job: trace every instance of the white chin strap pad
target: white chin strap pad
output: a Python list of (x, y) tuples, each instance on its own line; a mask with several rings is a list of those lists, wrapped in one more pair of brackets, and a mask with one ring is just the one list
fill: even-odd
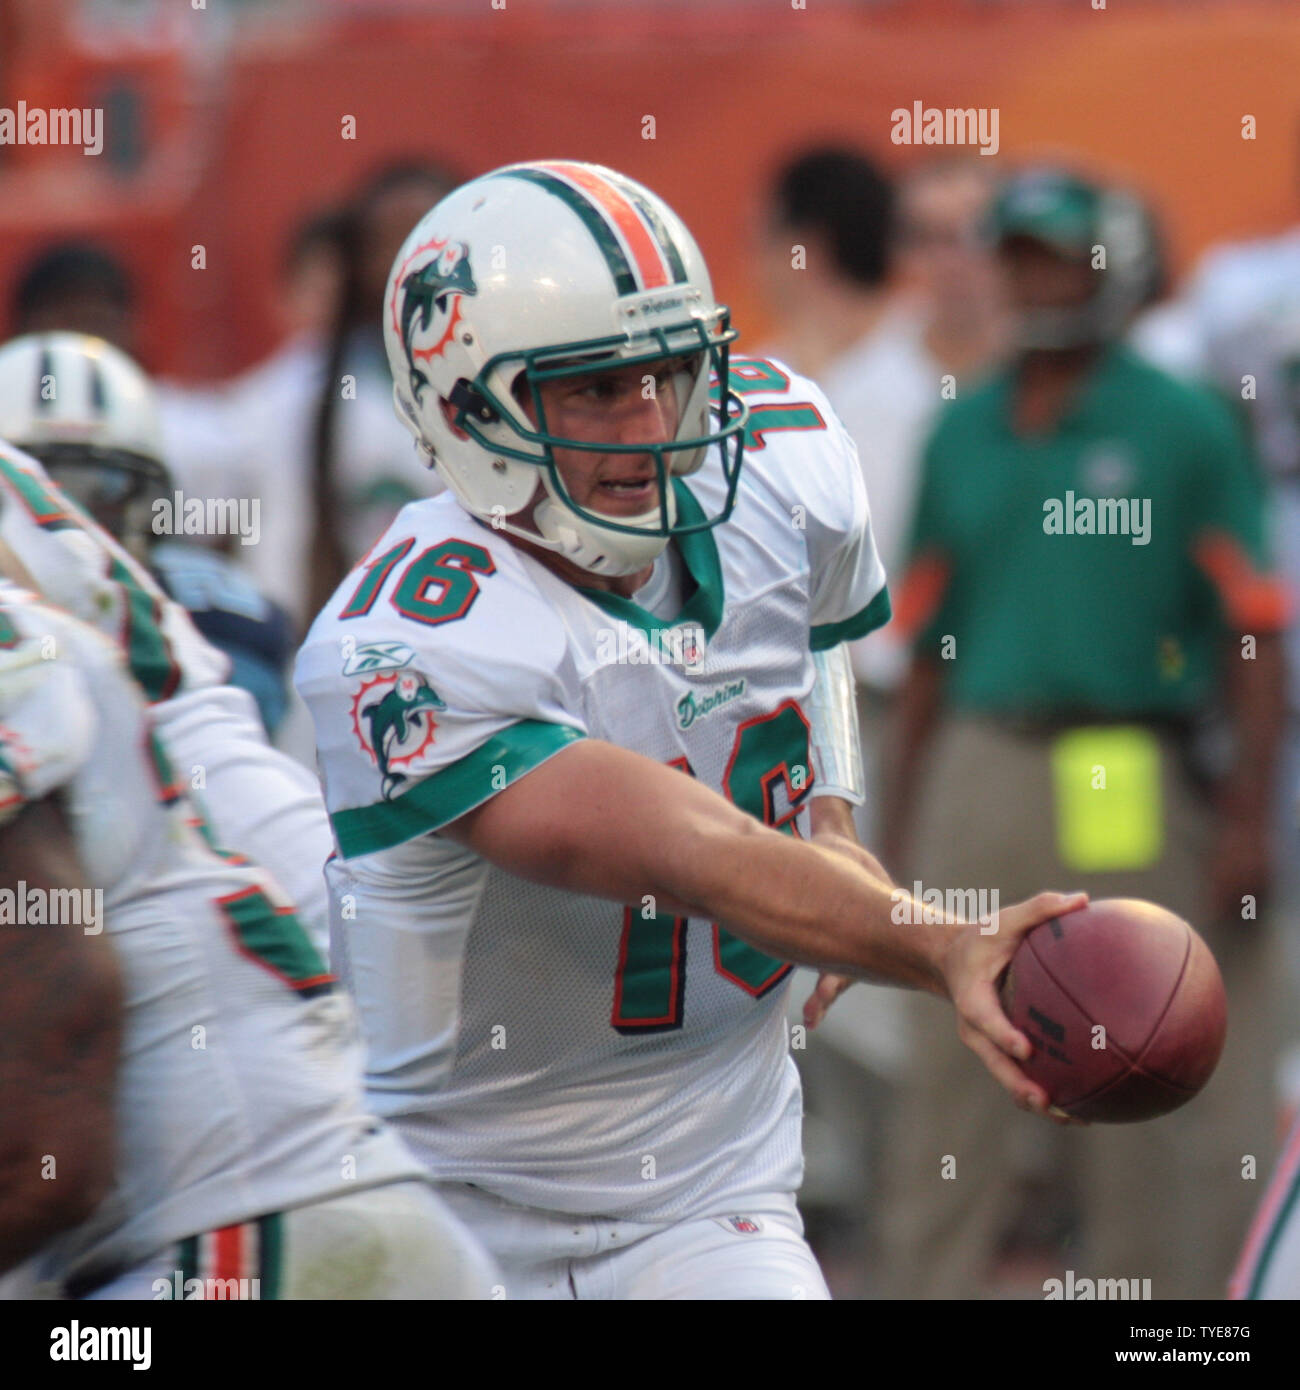
[[(547, 494), (534, 511), (534, 523), (543, 541), (579, 567), (601, 575), (615, 577), (633, 574), (653, 563), (666, 547), (668, 537), (654, 534), (637, 535), (611, 529), (585, 520), (553, 495), (548, 478), (544, 478)], [(661, 519), (657, 505), (649, 513), (617, 519), (625, 525), (658, 529)], [(675, 524), (677, 512), (675, 494), (669, 489), (667, 504), (669, 526)]]

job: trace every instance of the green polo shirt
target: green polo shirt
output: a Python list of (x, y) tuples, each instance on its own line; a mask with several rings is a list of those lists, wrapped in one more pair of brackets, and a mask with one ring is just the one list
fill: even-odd
[(912, 541), (912, 574), (929, 573), (929, 599), (913, 606), (919, 650), (942, 659), (946, 696), (957, 709), (1005, 714), (1177, 715), (1201, 705), (1215, 688), (1227, 630), (1264, 632), (1282, 625), (1285, 603), (1266, 566), (1260, 484), (1245, 442), (1227, 407), (1207, 390), (1173, 379), (1119, 346), (1101, 355), (1072, 406), (1050, 434), (1023, 436), (1013, 432), (1010, 415), (1012, 378), (1008, 370), (945, 408), (927, 449)]

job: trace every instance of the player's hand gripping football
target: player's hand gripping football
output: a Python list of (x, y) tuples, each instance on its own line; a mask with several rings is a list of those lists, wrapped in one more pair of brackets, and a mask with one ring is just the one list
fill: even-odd
[(1029, 1039), (1012, 1025), (1003, 1011), (997, 993), (997, 979), (1009, 964), (1022, 938), (1037, 925), (1087, 905), (1087, 893), (1066, 894), (1045, 892), (997, 913), (995, 932), (987, 932), (987, 924), (972, 923), (956, 934), (940, 962), (948, 994), (955, 1010), (959, 1035), (1021, 1108), (1048, 1116), (1060, 1124), (1081, 1123), (1051, 1106), (1046, 1091), (1026, 1076), (1018, 1064), (1033, 1053)]

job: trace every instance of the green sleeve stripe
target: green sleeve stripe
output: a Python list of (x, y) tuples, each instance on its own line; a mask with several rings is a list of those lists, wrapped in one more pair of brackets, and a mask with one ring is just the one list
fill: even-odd
[(868, 605), (852, 616), (838, 623), (815, 625), (811, 628), (810, 647), (813, 652), (828, 650), (846, 641), (858, 640), (888, 623), (893, 613), (887, 587), (882, 587)]
[(331, 821), (342, 858), (350, 859), (390, 848), (442, 827), (471, 810), (569, 744), (586, 736), (576, 728), (535, 720), (522, 720), (504, 729), (466, 757), (429, 776), (393, 800), (332, 813)]

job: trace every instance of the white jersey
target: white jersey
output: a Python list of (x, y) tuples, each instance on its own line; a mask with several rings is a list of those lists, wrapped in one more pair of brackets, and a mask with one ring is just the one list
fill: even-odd
[(305, 766), (268, 745), (256, 703), (248, 691), (221, 684), (177, 696), (152, 708), (154, 727), (192, 800), (198, 803), (219, 844), (247, 854), (269, 872), (284, 889), (318, 952), (329, 955), (329, 901), (323, 866), (333, 847), (318, 780)]
[[(696, 777), (766, 823), (804, 834), (812, 775), (806, 705), (815, 675), (809, 644), (828, 647), (865, 633), (889, 615), (855, 449), (817, 388), (773, 363), (735, 361), (732, 380), (754, 410), (733, 518), (677, 541), (691, 590), (674, 622), (659, 621), (633, 601), (571, 586), (465, 512), (451, 494), (409, 505), (322, 612), (299, 655), (296, 681), (316, 720), (319, 757), (340, 857), (327, 868), (336, 903), (334, 961), (356, 996), (368, 1049), (368, 1096), (440, 1179), (464, 1181), (533, 1208), (671, 1221), (750, 1192), (794, 1191), (801, 1179), (800, 1092), (782, 1012), (791, 969), (704, 920), (679, 920), (522, 881), (434, 832), (582, 737), (604, 739)], [(681, 521), (719, 512), (725, 485), (713, 459), (677, 491)]]
[(0, 584), (0, 812), (11, 818), (27, 803), (61, 792), (86, 884), (103, 892), (103, 919), (126, 982), (124, 1036), (116, 1089), (116, 1184), (88, 1222), (52, 1240), (35, 1258), (35, 1278), (75, 1285), (115, 1274), (180, 1239), (340, 1194), (421, 1174), (410, 1154), (365, 1111), (360, 1088), (361, 1056), (353, 1012), (273, 879), (245, 860), (210, 849), (201, 818), (187, 801), (116, 649), (91, 630), (7, 582)]
[(225, 684), (230, 660), (199, 633), (182, 607), (163, 591), (150, 574), (53, 483), (37, 460), (0, 443), (0, 538), (15, 554), (43, 595), (117, 643), (139, 688), (154, 708), (155, 726), (188, 789), (204, 802), (204, 811), (221, 846), (256, 857), (285, 887), (319, 949), (327, 948), (328, 907), (322, 866), (331, 849), (328, 824), (316, 781), (302, 766), (268, 745), (251, 695)]

